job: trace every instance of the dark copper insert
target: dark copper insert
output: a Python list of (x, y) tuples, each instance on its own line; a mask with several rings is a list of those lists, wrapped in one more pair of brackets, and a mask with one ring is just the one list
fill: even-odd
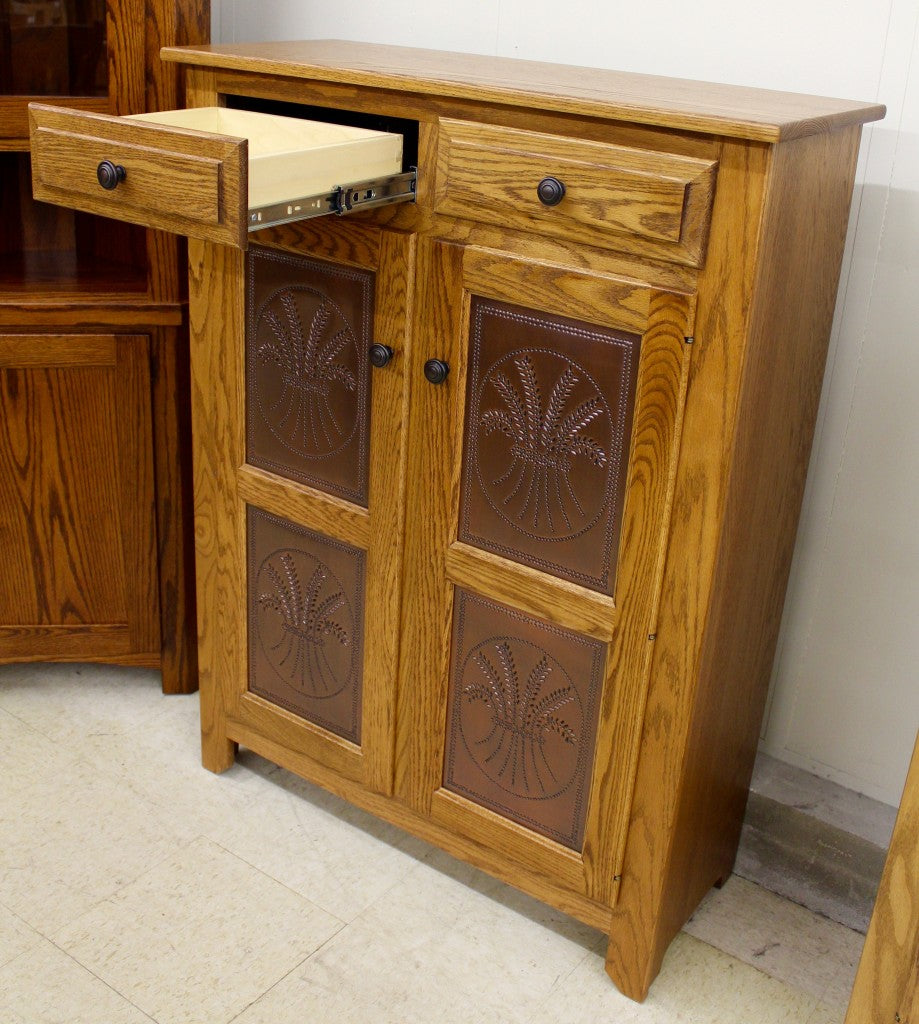
[(459, 539), (607, 594), (613, 594), (641, 337), (477, 297), (472, 303), (470, 349)]
[(250, 506), (248, 510), (248, 564), (249, 690), (354, 743), (360, 742), (364, 606), (365, 553), (361, 550), (330, 539)]
[(582, 846), (598, 717), (606, 645), (457, 588), (455, 605), (444, 775), (444, 787), (575, 850)]
[(266, 248), (250, 247), (247, 259), (246, 359), (247, 363), (247, 459), (250, 464), (367, 506), (369, 402), (370, 388), (369, 353), (372, 342), (374, 279), (373, 272), (326, 263)]

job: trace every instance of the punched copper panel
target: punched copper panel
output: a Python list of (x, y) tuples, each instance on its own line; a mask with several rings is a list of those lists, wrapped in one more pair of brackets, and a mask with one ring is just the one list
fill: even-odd
[(249, 690), (358, 745), (360, 741), (364, 605), (365, 554), (361, 550), (327, 538), (250, 506), (247, 511), (248, 555)]
[(613, 594), (640, 344), (639, 336), (476, 297), (471, 306), (470, 370), (468, 379), (459, 539), (606, 594)]
[(604, 644), (456, 588), (444, 776), (444, 787), (577, 851), (582, 846), (591, 768), (593, 759), (605, 649)]
[(367, 507), (369, 390), (368, 354), (372, 335), (374, 280), (373, 272), (325, 263), (264, 248), (250, 247), (247, 259), (246, 363), (247, 367), (247, 461), (252, 464)]

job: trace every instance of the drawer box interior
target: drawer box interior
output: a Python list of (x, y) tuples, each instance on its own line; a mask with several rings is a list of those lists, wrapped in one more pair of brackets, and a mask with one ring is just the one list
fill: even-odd
[(248, 207), (254, 208), (321, 193), (351, 182), (397, 174), (402, 171), (402, 137), (395, 134), (238, 109), (208, 107), (135, 115), (129, 119), (248, 140)]

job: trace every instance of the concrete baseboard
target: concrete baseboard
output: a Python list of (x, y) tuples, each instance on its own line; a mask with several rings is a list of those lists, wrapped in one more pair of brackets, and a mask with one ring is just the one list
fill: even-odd
[(897, 810), (765, 755), (758, 756), (734, 873), (861, 933), (866, 932)]

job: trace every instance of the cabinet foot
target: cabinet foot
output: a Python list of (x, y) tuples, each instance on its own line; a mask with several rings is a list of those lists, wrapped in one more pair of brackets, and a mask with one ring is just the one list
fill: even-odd
[(653, 955), (643, 963), (634, 955), (637, 950), (631, 950), (632, 956), (628, 959), (624, 957), (620, 948), (611, 937), (607, 952), (605, 967), (606, 972), (621, 993), (636, 1002), (643, 1002), (648, 994), (651, 984), (660, 970), (662, 956), (655, 959)]
[(216, 774), (222, 773), (232, 767), (235, 762), (238, 749), (238, 744), (223, 737), (216, 737), (212, 735), (202, 734), (202, 765), (208, 770)]

